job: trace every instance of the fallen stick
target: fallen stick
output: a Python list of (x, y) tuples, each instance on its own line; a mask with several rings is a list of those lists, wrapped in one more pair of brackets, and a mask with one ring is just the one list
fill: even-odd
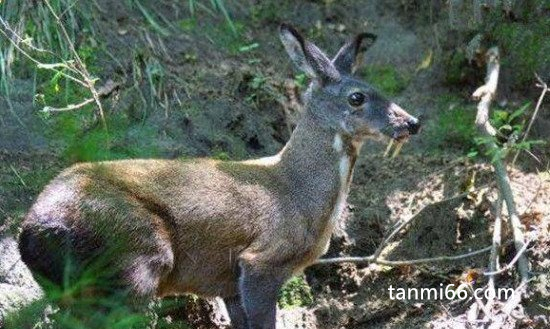
[(458, 260), (475, 256), (483, 253), (488, 252), (492, 249), (492, 246), (488, 246), (481, 249), (466, 253), (457, 255), (445, 256), (441, 256), (429, 258), (425, 258), (409, 260), (395, 261), (378, 258), (373, 255), (365, 257), (348, 257), (328, 258), (316, 260), (318, 261), (313, 264), (332, 264), (345, 262), (354, 263), (363, 263), (367, 262), (390, 266), (409, 265), (427, 263), (437, 262), (450, 261)]
[(513, 294), (503, 307), (499, 315), (494, 322), (490, 325), (488, 329), (501, 329), (504, 325), (513, 310), (520, 304), (522, 299), (522, 295), (526, 292), (526, 286), (529, 280), (523, 282), (515, 289)]

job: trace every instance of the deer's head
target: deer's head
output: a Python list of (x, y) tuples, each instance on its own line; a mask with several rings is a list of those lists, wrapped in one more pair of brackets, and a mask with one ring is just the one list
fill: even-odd
[(409, 114), (393, 102), (387, 100), (368, 84), (353, 76), (362, 59), (362, 55), (368, 47), (374, 43), (376, 36), (372, 34), (363, 33), (356, 36), (339, 50), (335, 57), (331, 60), (316, 46), (302, 37), (299, 32), (289, 25), (283, 24), (280, 28), (280, 36), (285, 48), (295, 65), (313, 79), (305, 95), (306, 111), (317, 118), (319, 123), (325, 127), (334, 129), (340, 133), (356, 139), (362, 139), (371, 136), (385, 135), (397, 140), (406, 139), (409, 135), (418, 133), (420, 126), (418, 119)]

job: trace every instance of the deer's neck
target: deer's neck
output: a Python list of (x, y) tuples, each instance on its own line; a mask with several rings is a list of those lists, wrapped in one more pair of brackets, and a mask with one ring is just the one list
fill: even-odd
[(316, 118), (306, 114), (294, 131), (288, 143), (279, 155), (280, 159), (280, 167), (288, 178), (294, 200), (303, 214), (311, 221), (322, 221), (314, 226), (322, 230), (331, 230), (343, 210), (351, 181), (354, 165), (360, 148), (360, 144), (332, 129), (324, 128), (315, 122)]

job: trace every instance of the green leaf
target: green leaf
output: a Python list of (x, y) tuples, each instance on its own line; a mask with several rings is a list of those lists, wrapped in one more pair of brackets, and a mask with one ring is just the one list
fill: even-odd
[(255, 49), (259, 47), (259, 44), (257, 43), (251, 43), (253, 44), (246, 45), (239, 48), (239, 52), (248, 52)]
[(523, 114), (526, 110), (531, 104), (531, 102), (528, 102), (525, 104), (520, 108), (512, 113), (508, 118), (508, 123), (510, 123), (517, 117), (518, 117)]

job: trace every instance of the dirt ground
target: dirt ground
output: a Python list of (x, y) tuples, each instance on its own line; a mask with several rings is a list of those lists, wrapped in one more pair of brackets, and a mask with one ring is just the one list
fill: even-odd
[[(378, 42), (366, 53), (366, 64), (365, 79), (376, 79), (390, 68), (396, 83), (385, 90), (392, 99), (427, 122), (426, 132), (411, 140), (394, 160), (382, 156), (386, 144), (368, 142), (356, 166), (347, 211), (325, 257), (372, 255), (386, 234), (402, 221), (415, 215), (415, 220), (392, 241), (384, 259), (403, 260), (462, 254), (491, 245), (496, 193), (492, 168), (483, 157), (467, 158), (468, 148), (461, 140), (439, 140), (438, 119), (453, 107), (469, 103), (469, 94), (482, 83), (484, 68), (469, 66), (461, 86), (446, 84), (444, 57), (454, 34), (445, 29), (446, 17), (431, 13), (417, 13), (403, 1), (264, 1), (226, 2), (241, 37), (234, 39), (222, 15), (197, 11), (197, 20), (190, 15), (187, 2), (142, 2), (149, 14), (129, 2), (97, 0), (86, 31), (79, 35), (81, 45), (96, 44), (94, 70), (100, 81), (114, 80), (120, 87), (104, 101), (109, 124), (121, 130), (104, 157), (101, 149), (88, 149), (87, 138), (100, 124), (91, 110), (84, 114), (85, 122), (70, 139), (55, 133), (64, 127), (39, 114), (41, 106), (35, 100), (36, 92), (47, 92), (47, 84), (36, 86), (31, 73), (14, 74), (10, 96), (0, 96), (0, 111), (5, 108), (0, 125), (0, 252), (0, 292), (20, 288), (22, 299), (0, 303), (0, 316), (41, 293), (18, 258), (14, 245), (20, 220), (42, 187), (64, 167), (78, 161), (101, 160), (105, 158), (150, 157), (173, 158), (203, 156), (236, 159), (273, 155), (284, 145), (299, 114), (302, 87), (277, 37), (277, 25), (284, 20), (295, 24), (331, 55), (351, 34), (365, 30), (378, 34)], [(449, 262), (393, 266), (370, 264), (315, 265), (305, 270), (305, 279), (310, 288), (314, 302), (282, 308), (278, 321), (285, 328), (330, 329), (342, 328), (467, 328), (464, 316), (473, 300), (391, 300), (388, 288), (435, 288), (464, 282), (469, 275), (487, 271), (489, 252), (477, 256)], [(523, 152), (517, 165), (508, 171), (529, 246), (527, 250), (532, 276), (527, 297), (506, 324), (512, 328), (550, 328), (550, 176), (547, 165), (550, 151), (546, 145), (532, 150), (540, 164)], [(194, 299), (169, 317), (187, 319), (196, 328), (227, 328), (224, 310)], [(497, 97), (497, 104), (522, 104), (526, 100), (536, 100), (538, 89), (527, 87), (519, 92), (506, 78), (509, 68), (503, 68), (502, 90)], [(550, 136), (550, 116), (543, 114), (536, 122), (531, 136), (545, 141)], [(499, 287), (517, 287), (518, 275), (512, 270), (498, 276)], [(515, 257), (514, 247), (507, 245), (500, 256), (503, 264)], [(484, 287), (488, 280), (480, 274), (473, 287)], [(505, 222), (502, 240), (512, 239)]]

